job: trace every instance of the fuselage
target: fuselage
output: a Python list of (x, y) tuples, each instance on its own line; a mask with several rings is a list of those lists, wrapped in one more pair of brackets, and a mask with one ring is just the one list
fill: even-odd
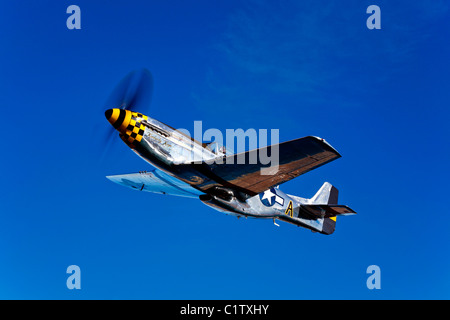
[(207, 170), (202, 170), (202, 164), (215, 161), (227, 155), (218, 150), (212, 151), (207, 145), (197, 141), (185, 134), (159, 121), (139, 113), (120, 109), (109, 109), (104, 113), (107, 119), (119, 133), (122, 140), (137, 154), (151, 165), (184, 182), (191, 188), (201, 191), (200, 200), (207, 205), (219, 211), (240, 217), (270, 218), (282, 220), (320, 232), (324, 218), (312, 219), (299, 216), (298, 208), (303, 204), (309, 204), (309, 199), (288, 195), (277, 188), (272, 188), (260, 194), (251, 196), (223, 185), (216, 180)]

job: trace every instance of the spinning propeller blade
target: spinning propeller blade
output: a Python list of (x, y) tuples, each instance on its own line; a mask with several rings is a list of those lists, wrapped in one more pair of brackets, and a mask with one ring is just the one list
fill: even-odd
[(143, 114), (147, 113), (149, 105), (150, 105), (153, 91), (153, 78), (150, 72), (146, 69), (140, 69), (131, 72), (120, 81), (109, 97), (105, 106), (108, 109), (118, 108), (143, 113)]
[[(111, 93), (104, 107), (104, 112), (115, 108), (148, 114), (150, 104), (152, 99), (153, 89), (153, 78), (151, 73), (147, 69), (143, 68), (131, 72), (122, 79)], [(115, 129), (106, 122), (106, 126), (102, 144), (104, 146), (101, 158), (102, 160), (107, 152), (110, 148), (113, 138), (111, 137), (115, 136)]]

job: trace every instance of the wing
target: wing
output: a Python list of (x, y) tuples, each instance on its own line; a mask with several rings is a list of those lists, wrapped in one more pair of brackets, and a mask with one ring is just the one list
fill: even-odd
[(120, 185), (132, 188), (136, 190), (162, 194), (194, 198), (198, 198), (203, 193), (187, 184), (157, 169), (138, 173), (108, 176), (106, 178)]
[[(216, 183), (208, 182), (198, 187), (205, 191), (214, 186), (221, 185), (238, 189), (252, 196), (256, 195), (274, 186), (285, 182), (336, 159), (342, 156), (324, 140), (317, 137), (308, 136), (306, 137), (230, 156), (224, 158), (224, 164), (213, 163), (209, 165), (203, 162), (197, 169)], [(263, 155), (268, 155), (274, 159), (271, 152), (278, 152), (279, 157), (278, 162), (278, 167), (273, 167), (273, 163), (261, 161)], [(266, 175), (261, 174), (261, 169), (267, 169)]]

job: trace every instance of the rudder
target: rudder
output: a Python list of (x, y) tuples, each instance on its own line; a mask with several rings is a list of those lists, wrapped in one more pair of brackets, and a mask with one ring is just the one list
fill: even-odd
[(335, 231), (336, 221), (336, 215), (347, 215), (356, 214), (353, 210), (346, 206), (342, 205), (338, 205), (338, 190), (328, 182), (325, 182), (315, 195), (310, 199), (309, 204), (301, 205), (301, 211), (306, 214), (315, 217), (323, 217), (323, 225), (321, 233), (329, 235)]
[(338, 190), (328, 182), (325, 182), (315, 195), (310, 199), (310, 203), (313, 204), (337, 204), (338, 202)]

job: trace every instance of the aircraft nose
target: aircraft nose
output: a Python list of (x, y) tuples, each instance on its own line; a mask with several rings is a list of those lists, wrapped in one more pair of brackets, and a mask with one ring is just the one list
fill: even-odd
[(109, 109), (105, 111), (105, 117), (106, 117), (109, 122), (112, 116), (113, 112), (113, 110), (115, 109)]
[(116, 108), (112, 109), (109, 109), (105, 111), (105, 116), (106, 118), (114, 128), (120, 131), (120, 128), (124, 126), (126, 127), (131, 117), (131, 115), (130, 111)]

